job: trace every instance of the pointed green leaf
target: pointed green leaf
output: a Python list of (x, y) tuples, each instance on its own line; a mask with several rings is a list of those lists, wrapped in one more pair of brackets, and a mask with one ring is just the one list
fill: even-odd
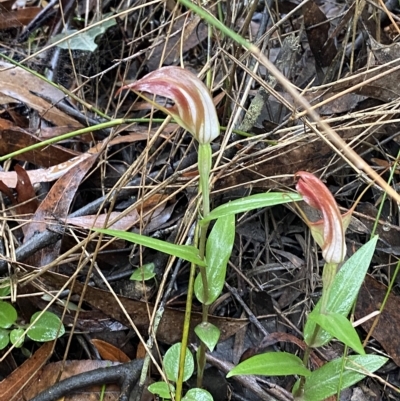
[(232, 250), (235, 234), (235, 215), (228, 215), (217, 219), (207, 240), (206, 247), (206, 261), (207, 259), (206, 273), (208, 285), (208, 298), (206, 302), (204, 299), (203, 285), (200, 273), (196, 278), (194, 288), (197, 299), (201, 302), (209, 305), (216, 300), (221, 293), (225, 282), (227, 264), (229, 260)]
[(205, 224), (215, 219), (225, 216), (265, 207), (303, 200), (302, 196), (296, 193), (280, 193), (270, 192), (268, 193), (258, 194), (238, 199), (222, 205), (212, 210), (208, 216), (200, 221), (200, 224)]
[(196, 326), (194, 330), (196, 334), (199, 338), (208, 348), (211, 352), (215, 349), (214, 348), (218, 342), (220, 335), (220, 330), (214, 325), (208, 322), (203, 322)]
[[(169, 380), (176, 382), (178, 378), (179, 365), (179, 361), (181, 348), (181, 343), (176, 343), (167, 350), (164, 357), (163, 361), (166, 375)], [(185, 361), (184, 370), (183, 381), (188, 380), (192, 375), (194, 371), (194, 361), (193, 356), (189, 349), (186, 349)]]
[(310, 375), (311, 373), (304, 365), (301, 359), (296, 356), (289, 353), (281, 352), (270, 352), (254, 356), (242, 362), (234, 368), (227, 374), (227, 378), (237, 375), (260, 375), (271, 376), (294, 375), (296, 374), (306, 376)]
[(17, 319), (17, 312), (15, 308), (9, 303), (8, 302), (0, 301), (0, 328), (8, 328), (14, 324)]
[(213, 398), (211, 394), (207, 391), (203, 389), (198, 388), (194, 388), (189, 390), (188, 391), (182, 399), (182, 401), (213, 401)]
[[(343, 316), (347, 316), (352, 306), (355, 301), (371, 261), (377, 243), (378, 237), (376, 236), (365, 244), (353, 255), (345, 262), (336, 276), (330, 292), (330, 297), (328, 301), (327, 308), (329, 312), (341, 314)], [(309, 346), (316, 347), (322, 346), (331, 340), (332, 336), (326, 331), (321, 329), (318, 334), (316, 340), (310, 345), (316, 325), (312, 320), (308, 320), (304, 329), (304, 337), (306, 342)], [(318, 302), (314, 310), (319, 313), (322, 302)]]
[(358, 335), (356, 331), (349, 320), (342, 315), (333, 313), (328, 313), (327, 315), (316, 313), (318, 312), (312, 312), (308, 317), (315, 322), (330, 334), (360, 354), (364, 355), (365, 351), (360, 340)]
[(142, 245), (161, 252), (183, 259), (196, 264), (200, 266), (205, 266), (205, 262), (198, 256), (198, 251), (196, 247), (188, 245), (178, 245), (170, 243), (157, 239), (134, 233), (117, 230), (105, 229), (93, 229), (93, 231), (99, 232), (108, 235), (123, 239), (137, 244)]
[(375, 371), (385, 364), (388, 359), (383, 357), (374, 355), (355, 355), (346, 358), (344, 370), (342, 372), (343, 359), (339, 358), (326, 364), (320, 368), (312, 372), (312, 374), (306, 378), (303, 397), (303, 401), (321, 401), (337, 393), (339, 384), (341, 383), (341, 390), (345, 389), (361, 380), (367, 375)]
[[(27, 336), (34, 341), (45, 342), (51, 341), (65, 334), (65, 330), (64, 326), (58, 316), (51, 312), (44, 311), (41, 316), (27, 332)], [(43, 312), (36, 312), (31, 318), (31, 323)]]

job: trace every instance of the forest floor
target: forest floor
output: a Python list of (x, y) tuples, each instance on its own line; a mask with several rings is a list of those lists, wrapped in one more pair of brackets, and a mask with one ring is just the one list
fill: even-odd
[[(134, 391), (144, 400), (154, 397), (144, 389), (162, 374), (155, 368), (171, 345), (181, 341), (190, 269), (190, 263), (109, 235), (101, 238), (89, 229), (106, 227), (143, 234), (177, 244), (192, 244), (198, 197), (197, 142), (177, 124), (133, 93), (120, 88), (163, 66), (181, 66), (199, 76), (210, 89), (221, 127), (221, 135), (212, 142), (212, 207), (250, 195), (272, 191), (294, 192), (296, 172), (309, 171), (321, 179), (333, 194), (343, 215), (358, 201), (346, 234), (348, 258), (375, 234), (379, 235), (378, 245), (351, 316), (356, 321), (383, 308), (379, 317), (362, 321), (356, 328), (368, 354), (386, 355), (390, 360), (374, 374), (340, 393), (340, 400), (399, 400), (400, 372), (400, 295), (396, 276), (400, 249), (399, 203), (368, 172), (376, 172), (397, 192), (400, 122), (400, 7), (398, 1), (243, 1), (201, 1), (203, 9), (263, 52), (269, 63), (264, 63), (240, 44), (176, 0), (89, 1), (61, 0), (42, 1), (0, 0), (0, 205), (1, 211), (0, 280), (0, 401), (19, 400), (49, 400), (53, 385), (61, 378), (77, 376), (86, 385), (107, 382), (103, 376), (97, 381), (82, 377), (80, 373), (142, 359), (150, 347), (155, 360), (145, 385)], [(321, 296), (323, 257), (297, 207), (281, 205), (237, 214), (235, 238), (222, 293), (210, 306), (209, 313), (222, 334), (215, 352), (209, 354), (204, 384), (215, 400), (293, 400), (291, 392), (296, 376), (258, 377), (257, 381), (226, 379), (226, 373), (243, 358), (267, 351), (282, 351), (301, 356), (304, 348), (303, 331), (307, 317)], [(65, 333), (56, 340), (27, 338), (22, 345), (9, 338), (11, 328), (25, 329), (35, 311), (52, 311), (64, 323)], [(118, 387), (108, 386), (102, 396), (99, 386), (58, 395), (66, 400), (85, 400), (95, 395), (109, 400), (121, 397)], [(349, 351), (338, 341), (332, 341), (316, 353), (323, 364)], [(130, 373), (119, 371), (116, 376), (138, 381), (139, 365), (130, 365)], [(201, 304), (194, 299), (191, 329), (201, 320)], [(158, 331), (153, 334), (154, 310), (165, 309)], [(9, 325), (2, 317), (10, 304), (18, 315)], [(148, 268), (146, 280), (130, 278), (133, 272)], [(318, 219), (311, 209), (305, 211), (310, 220)], [(190, 346), (195, 348), (196, 340), (191, 331)]]

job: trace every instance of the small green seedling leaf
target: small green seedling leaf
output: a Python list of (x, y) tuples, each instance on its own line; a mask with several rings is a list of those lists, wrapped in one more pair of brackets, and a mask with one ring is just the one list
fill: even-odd
[(356, 331), (349, 320), (342, 315), (333, 313), (329, 313), (326, 315), (315, 312), (312, 312), (308, 317), (320, 326), (330, 334), (360, 354), (364, 355), (365, 351), (360, 340), (358, 335)]
[(0, 350), (4, 349), (9, 343), (10, 342), (9, 335), (9, 331), (4, 329), (0, 328)]
[(366, 376), (375, 371), (385, 364), (388, 359), (377, 355), (355, 355), (346, 357), (345, 367), (342, 371), (342, 366), (343, 362), (342, 358), (337, 359), (326, 364), (320, 368), (312, 372), (312, 374), (306, 378), (304, 392), (302, 398), (303, 401), (321, 401), (337, 393), (339, 384), (341, 383), (341, 390), (347, 388), (361, 380)]
[(155, 277), (155, 267), (154, 263), (149, 263), (142, 266), (142, 267), (135, 270), (130, 277), (130, 280), (135, 281), (144, 281), (149, 280)]
[(208, 322), (203, 322), (196, 326), (194, 330), (196, 334), (203, 343), (207, 346), (211, 353), (213, 351), (215, 347), (218, 342), (220, 335), (220, 330), (214, 325)]
[(231, 215), (256, 209), (302, 200), (302, 196), (296, 193), (282, 193), (270, 192), (268, 193), (258, 194), (238, 199), (222, 205), (212, 210), (208, 216), (199, 222), (203, 225), (213, 220), (224, 216)]
[[(181, 343), (176, 343), (167, 350), (163, 359), (165, 371), (167, 378), (172, 381), (176, 382), (178, 378), (179, 363), (181, 347)], [(188, 380), (192, 375), (194, 371), (194, 361), (193, 356), (188, 348), (186, 350), (184, 369), (183, 381)]]
[(14, 324), (17, 319), (17, 312), (15, 308), (9, 303), (8, 302), (0, 301), (0, 328), (5, 328), (5, 329), (10, 327)]
[(206, 247), (206, 261), (207, 259), (206, 273), (208, 285), (208, 299), (204, 300), (203, 284), (201, 274), (196, 277), (194, 289), (197, 299), (204, 304), (209, 305), (215, 301), (221, 293), (225, 282), (227, 264), (231, 255), (235, 234), (235, 215), (228, 215), (217, 219), (207, 240)]
[[(86, 51), (94, 52), (98, 46), (95, 42), (96, 37), (107, 32), (105, 31), (116, 24), (116, 20), (113, 18), (83, 32), (78, 34), (70, 39), (66, 39), (66, 40), (58, 44), (57, 46), (63, 49), (79, 50)], [(51, 39), (51, 43), (54, 43), (60, 40), (69, 36), (74, 33), (79, 32), (75, 29), (73, 29), (66, 32), (56, 35)]]
[[(371, 261), (378, 239), (377, 235), (365, 244), (354, 254), (350, 257), (337, 274), (334, 280), (326, 308), (329, 312), (341, 314), (343, 316), (347, 316), (357, 296)], [(324, 330), (320, 329), (315, 341), (311, 344), (316, 324), (311, 320), (307, 320), (304, 330), (304, 334), (305, 342), (310, 346), (315, 347), (319, 347), (327, 343), (332, 339), (332, 335)], [(321, 305), (319, 301), (313, 311), (319, 313)]]
[(294, 375), (296, 374), (304, 376), (309, 376), (311, 373), (304, 365), (301, 359), (294, 355), (284, 352), (270, 352), (254, 356), (242, 362), (234, 368), (227, 374), (227, 378), (237, 375), (258, 375), (273, 376)]
[(213, 401), (213, 398), (211, 394), (207, 391), (203, 389), (198, 388), (194, 388), (189, 390), (188, 391), (182, 399), (182, 401)]
[(4, 297), (10, 295), (11, 292), (10, 281), (9, 279), (4, 279), (6, 280), (0, 280), (0, 297)]
[[(41, 317), (34, 324), (27, 332), (27, 336), (31, 339), (35, 341), (42, 342), (46, 342), (51, 341), (65, 334), (65, 329), (60, 319), (54, 313), (45, 311)], [(31, 323), (36, 319), (38, 315), (43, 312), (36, 312), (31, 318)]]
[(173, 394), (175, 393), (175, 389), (173, 385), (172, 384), (168, 384), (165, 382), (156, 382), (148, 386), (148, 391), (153, 394), (158, 395), (162, 398), (165, 399), (171, 399), (171, 393)]
[(155, 250), (183, 259), (201, 266), (206, 266), (205, 262), (198, 255), (198, 250), (196, 247), (188, 245), (178, 245), (157, 239), (138, 234), (118, 230), (104, 229), (92, 229), (94, 231), (115, 237), (148, 247)]
[(10, 335), (10, 341), (15, 347), (19, 348), (23, 345), (24, 339), (25, 341), (24, 329), (18, 328), (20, 329), (15, 329), (11, 330)]
[[(68, 309), (68, 311), (77, 311), (79, 310), (78, 305), (70, 301), (68, 302), (64, 301), (66, 300), (58, 299), (58, 297), (55, 301), (57, 304)], [(53, 301), (56, 297), (50, 294), (46, 294), (42, 295), (41, 299), (47, 302), (49, 302)]]

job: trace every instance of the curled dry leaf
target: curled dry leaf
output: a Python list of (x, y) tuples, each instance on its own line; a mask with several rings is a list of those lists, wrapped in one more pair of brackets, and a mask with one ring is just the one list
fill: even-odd
[[(22, 103), (31, 108), (39, 112), (40, 117), (48, 121), (57, 126), (68, 126), (72, 128), (81, 128), (82, 126), (79, 122), (65, 113), (53, 106), (65, 98), (65, 94), (48, 83), (29, 72), (21, 68), (0, 60), (0, 94), (4, 95), (9, 99), (13, 99), (14, 102)], [(46, 99), (51, 99), (51, 103), (35, 94), (42, 94)]]
[[(94, 155), (89, 153), (85, 153), (74, 158), (68, 161), (51, 167), (46, 169), (29, 170), (27, 173), (32, 184), (33, 185), (37, 183), (44, 182), (51, 182), (56, 180), (64, 175), (73, 168), (78, 165), (84, 160)], [(17, 176), (16, 172), (0, 172), (0, 179), (10, 188), (15, 188), (17, 184)]]

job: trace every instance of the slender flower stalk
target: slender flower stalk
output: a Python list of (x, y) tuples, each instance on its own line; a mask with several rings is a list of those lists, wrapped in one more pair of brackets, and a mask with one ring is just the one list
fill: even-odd
[[(219, 136), (220, 128), (216, 110), (209, 92), (207, 88), (201, 80), (187, 70), (176, 67), (164, 67), (149, 74), (138, 81), (120, 88), (133, 90), (157, 108), (172, 116), (178, 124), (192, 134), (199, 144), (198, 164), (199, 172), (199, 190), (202, 196), (202, 213), (205, 218), (210, 212), (210, 186), (209, 181), (212, 159), (211, 141)], [(185, 354), (188, 341), (188, 328), (189, 322), (185, 322), (185, 334), (182, 340), (178, 378), (175, 397), (177, 401), (181, 399)], [(206, 269), (199, 266), (204, 292), (203, 315), (203, 323), (208, 321), (208, 287)], [(205, 366), (205, 357), (206, 345), (201, 341), (198, 353), (198, 386), (201, 387), (203, 374)], [(200, 258), (205, 258), (206, 240), (208, 225), (198, 226), (199, 231), (198, 242)], [(141, 92), (146, 92), (173, 100), (174, 105), (169, 107), (163, 106), (144, 96)], [(187, 299), (186, 315), (190, 316), (191, 304), (191, 299)], [(195, 266), (192, 266), (191, 273), (192, 279)]]
[[(298, 179), (296, 186), (297, 191), (302, 195), (305, 202), (322, 213), (322, 219), (316, 222), (310, 222), (303, 212), (300, 211), (304, 220), (310, 229), (313, 237), (322, 250), (322, 254), (325, 260), (322, 276), (323, 288), (322, 292), (320, 314), (328, 314), (327, 307), (333, 282), (336, 275), (338, 266), (344, 259), (346, 254), (345, 231), (350, 221), (351, 215), (351, 211), (342, 217), (334, 197), (322, 181), (312, 174), (304, 171), (300, 171), (295, 174), (295, 178)], [(311, 349), (317, 339), (321, 329), (320, 326), (316, 325), (312, 337), (305, 350), (303, 360), (304, 366), (308, 365)], [(299, 387), (294, 396), (301, 398), (305, 383), (305, 377), (303, 376), (300, 381)]]

